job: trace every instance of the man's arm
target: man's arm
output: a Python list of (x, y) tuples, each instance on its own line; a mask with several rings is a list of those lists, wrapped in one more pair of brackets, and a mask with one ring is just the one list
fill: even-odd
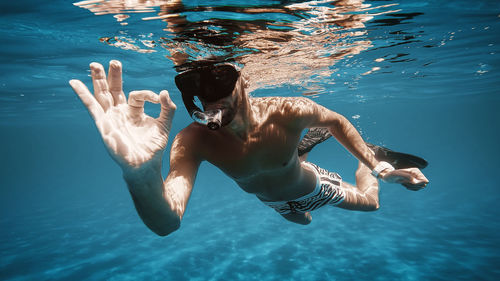
[(138, 213), (143, 221), (152, 231), (161, 236), (165, 236), (178, 229), (186, 208), (195, 180), (198, 169), (201, 161), (195, 155), (192, 150), (187, 149), (189, 141), (181, 131), (176, 137), (172, 145), (170, 156), (170, 169), (165, 181), (162, 180), (161, 171), (161, 167), (128, 173), (124, 173), (124, 178), (127, 183), (128, 187)]
[[(169, 174), (164, 183), (161, 174), (162, 157), (166, 147), (176, 106), (171, 100), (167, 91), (163, 91), (158, 95), (151, 91), (146, 90), (130, 92), (128, 99), (124, 94), (122, 88), (122, 69), (120, 61), (111, 61), (107, 78), (103, 66), (95, 62), (90, 65), (94, 91), (93, 95), (80, 80), (71, 80), (70, 84), (90, 113), (109, 153), (120, 166), (137, 210), (144, 223), (153, 231), (159, 235), (167, 235), (178, 228), (191, 192), (195, 176), (200, 162), (192, 157), (190, 153), (186, 153), (186, 145), (181, 137), (177, 138), (173, 145), (171, 156), (171, 166)], [(144, 105), (146, 101), (161, 104), (161, 111), (158, 118), (153, 118), (144, 113)]]
[[(318, 127), (328, 128), (330, 132), (346, 149), (371, 170), (372, 170), (380, 163), (374, 156), (373, 152), (369, 149), (357, 130), (345, 117), (318, 104), (307, 98), (297, 98), (291, 107), (291, 112), (295, 112), (297, 119), (294, 123), (298, 125), (301, 130), (305, 128)], [(378, 177), (388, 182), (399, 183), (404, 183), (409, 185), (409, 189), (416, 190), (423, 188), (428, 182), (424, 175), (416, 168), (411, 168), (392, 171), (388, 170), (381, 170)]]
[(319, 127), (328, 128), (331, 134), (354, 156), (372, 170), (378, 163), (373, 154), (367, 146), (357, 130), (345, 117), (320, 105), (309, 99), (300, 97), (302, 98), (297, 98), (291, 111), (294, 112), (297, 119), (296, 125), (302, 130), (306, 128)]

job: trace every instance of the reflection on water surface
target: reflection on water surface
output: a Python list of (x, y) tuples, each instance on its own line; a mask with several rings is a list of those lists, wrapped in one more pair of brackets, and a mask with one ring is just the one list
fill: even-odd
[[(331, 76), (337, 70), (334, 66), (337, 61), (347, 56), (352, 56), (372, 47), (372, 41), (368, 38), (365, 23), (385, 14), (395, 14), (399, 11), (396, 3), (381, 5), (368, 4), (361, 0), (331, 1), (256, 1), (252, 4), (217, 5), (215, 0), (203, 6), (193, 5), (188, 1), (120, 1), (116, 0), (106, 1), (81, 1), (74, 5), (87, 9), (97, 15), (112, 15), (123, 28), (116, 34), (104, 34), (100, 40), (109, 45), (142, 53), (161, 52), (180, 70), (184, 69), (202, 61), (233, 61), (245, 66), (244, 71), (251, 83), (252, 89), (272, 87), (282, 84), (300, 85), (306, 87)], [(164, 21), (163, 30), (143, 30), (139, 35), (131, 35), (132, 24), (139, 27), (143, 21)], [(381, 20), (380, 24), (393, 24), (402, 16), (396, 16), (389, 20)], [(138, 14), (142, 21), (127, 23)], [(322, 91), (310, 86), (309, 90)]]

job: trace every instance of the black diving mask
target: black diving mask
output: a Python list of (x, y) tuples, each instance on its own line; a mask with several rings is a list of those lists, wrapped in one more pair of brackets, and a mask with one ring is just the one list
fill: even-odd
[(182, 72), (175, 77), (175, 82), (182, 95), (182, 99), (189, 114), (195, 122), (205, 125), (210, 129), (215, 130), (228, 123), (234, 118), (234, 113), (235, 109), (221, 108), (212, 109), (203, 111), (199, 107), (195, 105), (195, 97), (197, 97), (204, 103), (213, 103), (231, 95), (234, 89), (240, 73), (234, 65), (226, 63), (199, 67)]

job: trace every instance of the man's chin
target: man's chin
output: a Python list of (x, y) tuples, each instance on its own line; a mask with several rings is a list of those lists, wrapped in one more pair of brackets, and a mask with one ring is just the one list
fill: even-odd
[(222, 117), (221, 127), (227, 126), (229, 124), (234, 120), (237, 111), (233, 108), (229, 108), (224, 111)]

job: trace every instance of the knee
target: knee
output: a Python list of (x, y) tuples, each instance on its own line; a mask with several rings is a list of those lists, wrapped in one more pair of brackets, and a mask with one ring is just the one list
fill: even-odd
[(379, 199), (378, 201), (378, 196), (366, 195), (365, 196), (362, 210), (367, 212), (376, 211), (380, 208)]
[(311, 223), (312, 219), (312, 217), (310, 213), (311, 212), (308, 212), (304, 214), (304, 216), (303, 225), (307, 225)]
[(289, 221), (299, 224), (303, 225), (307, 225), (311, 223), (312, 219), (310, 212), (306, 212), (308, 213), (299, 214), (299, 213), (290, 214), (286, 214), (282, 215), (283, 217)]
[(378, 201), (374, 202), (368, 205), (366, 209), (364, 210), (367, 211), (371, 212), (373, 211), (377, 211), (380, 207), (380, 205)]
[(302, 225), (306, 225), (310, 224), (312, 220), (312, 216), (311, 216), (310, 212), (307, 212), (302, 215), (293, 222), (295, 222)]

